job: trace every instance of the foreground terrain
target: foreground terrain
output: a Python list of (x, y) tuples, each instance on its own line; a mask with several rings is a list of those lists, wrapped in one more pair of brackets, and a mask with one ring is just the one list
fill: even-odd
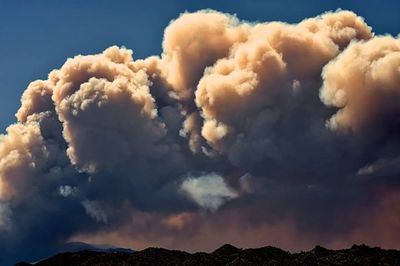
[(385, 250), (377, 247), (373, 248), (363, 245), (354, 245), (351, 249), (335, 250), (329, 250), (319, 246), (310, 251), (291, 254), (278, 248), (268, 246), (268, 247), (249, 249), (240, 249), (230, 245), (225, 245), (211, 253), (206, 253), (200, 252), (191, 254), (183, 251), (169, 250), (158, 248), (149, 248), (142, 251), (132, 252), (122, 252), (118, 251), (112, 252), (86, 251), (70, 252), (62, 253), (34, 264), (21, 262), (16, 265), (21, 266), (26, 266), (30, 265), (41, 266), (65, 266), (69, 265), (80, 266), (90, 266), (94, 265), (103, 266), (111, 266), (116, 265), (120, 266), (131, 265), (226, 265), (335, 265), (400, 265), (400, 251), (394, 250)]

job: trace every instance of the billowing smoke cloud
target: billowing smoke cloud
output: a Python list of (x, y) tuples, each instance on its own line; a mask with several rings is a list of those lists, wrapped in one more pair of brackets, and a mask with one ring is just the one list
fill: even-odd
[(400, 74), (399, 70), (400, 56), (400, 40), (394, 38), (390, 36), (377, 37), (365, 42), (357, 42), (353, 43), (340, 55), (326, 66), (323, 73), (324, 81), (324, 85), (321, 91), (321, 98), (325, 104), (334, 106), (340, 109), (329, 121), (329, 126), (336, 130), (348, 130), (356, 133), (362, 130), (375, 130), (381, 133), (386, 130), (390, 130), (398, 124), (399, 104), (399, 90)]
[[(304, 121), (297, 121), (292, 117), (300, 114), (307, 116), (320, 111), (319, 103), (308, 103), (313, 95), (317, 94), (322, 67), (337, 55), (342, 47), (346, 46), (351, 40), (358, 37), (366, 39), (372, 36), (367, 25), (358, 17), (349, 12), (340, 12), (307, 20), (297, 25), (290, 25), (282, 23), (271, 23), (255, 25), (249, 31), (247, 40), (232, 47), (229, 56), (218, 61), (211, 67), (207, 68), (204, 75), (200, 81), (196, 93), (196, 104), (201, 110), (204, 120), (201, 134), (215, 150), (228, 154), (234, 165), (242, 166), (244, 160), (260, 162), (265, 158), (269, 158), (273, 161), (282, 161), (282, 148), (277, 142), (280, 133), (277, 129), (278, 124), (287, 124), (287, 128), (297, 123), (294, 127), (308, 127), (305, 117), (299, 118)], [(291, 116), (286, 118), (282, 116)]]
[[(400, 41), (392, 36), (376, 36), (362, 18), (349, 11), (332, 12), (294, 24), (279, 22), (250, 23), (229, 15), (211, 11), (182, 14), (166, 28), (162, 54), (141, 60), (134, 60), (130, 49), (114, 46), (97, 55), (81, 55), (68, 59), (62, 67), (51, 72), (46, 80), (33, 81), (23, 94), (16, 123), (8, 127), (7, 134), (0, 136), (0, 264), (8, 264), (16, 260), (34, 260), (50, 254), (66, 241), (77, 240), (143, 248), (149, 245), (188, 249), (212, 249), (224, 242), (245, 246), (274, 244), (284, 248), (299, 250), (318, 244), (340, 247), (362, 241), (368, 244), (400, 248), (395, 239), (399, 237), (397, 208), (390, 207), (398, 203), (400, 143), (399, 119)], [(369, 229), (382, 230), (386, 234), (376, 234)]]

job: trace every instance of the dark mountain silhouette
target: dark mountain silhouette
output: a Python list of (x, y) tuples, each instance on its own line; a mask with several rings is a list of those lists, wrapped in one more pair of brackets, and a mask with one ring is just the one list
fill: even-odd
[(269, 246), (260, 248), (256, 248), (242, 249), (226, 244), (211, 253), (206, 253), (202, 252), (192, 253), (181, 251), (158, 248), (149, 248), (141, 251), (133, 252), (122, 252), (117, 250), (103, 251), (92, 251), (88, 250), (75, 252), (65, 252), (33, 264), (22, 262), (15, 265), (18, 266), (27, 266), (31, 265), (40, 266), (68, 266), (72, 265), (77, 266), (112, 266), (143, 265), (180, 265), (184, 266), (199, 265), (206, 265), (210, 266), (225, 265), (233, 266), (238, 265), (346, 265), (400, 265), (400, 251), (394, 250), (387, 250), (376, 247), (372, 248), (365, 245), (355, 245), (349, 249), (335, 250), (331, 250), (318, 246), (309, 251), (297, 253), (290, 253), (274, 247)]
[[(131, 249), (117, 247), (110, 245), (90, 244), (83, 242), (65, 242), (67, 243), (59, 244), (54, 246), (45, 253), (42, 253), (42, 257), (35, 256), (31, 261), (38, 261), (41, 259), (53, 256), (55, 254), (73, 253), (77, 253), (81, 251), (86, 251), (106, 253), (130, 253), (135, 252)], [(6, 266), (11, 265), (16, 262), (15, 260), (12, 262), (9, 261), (3, 262), (0, 257), (0, 266)], [(30, 264), (25, 264), (28, 265)]]
[(134, 251), (131, 249), (125, 248), (115, 247), (111, 245), (98, 245), (90, 244), (82, 242), (68, 242), (63, 245), (57, 248), (57, 253), (73, 252), (84, 251), (82, 250), (88, 251), (109, 252), (122, 252), (131, 253)]

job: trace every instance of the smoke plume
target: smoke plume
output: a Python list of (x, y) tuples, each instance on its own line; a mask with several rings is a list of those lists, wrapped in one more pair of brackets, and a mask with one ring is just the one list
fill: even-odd
[(376, 36), (363, 19), (350, 11), (329, 12), (296, 24), (280, 22), (251, 23), (227, 14), (209, 10), (182, 14), (165, 29), (162, 55), (134, 60), (132, 51), (124, 47), (111, 46), (99, 54), (74, 56), (49, 74), (47, 80), (33, 81), (23, 93), (16, 123), (9, 126), (6, 134), (0, 136), (0, 265), (20, 260), (34, 260), (50, 254), (59, 246), (71, 240), (143, 248), (150, 245), (170, 248), (210, 250), (226, 241), (241, 246), (275, 245), (292, 250), (309, 248), (316, 244), (338, 248), (358, 242), (399, 249), (398, 207), (400, 186), (399, 174), (400, 122), (400, 40), (391, 36)]

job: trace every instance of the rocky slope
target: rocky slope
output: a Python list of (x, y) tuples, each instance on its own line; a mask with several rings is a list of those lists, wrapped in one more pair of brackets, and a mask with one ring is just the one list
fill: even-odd
[(210, 266), (217, 265), (228, 265), (232, 266), (237, 265), (400, 265), (400, 251), (394, 250), (385, 250), (377, 247), (373, 248), (363, 245), (354, 245), (351, 249), (335, 250), (329, 250), (319, 246), (310, 251), (291, 254), (278, 248), (268, 246), (268, 247), (249, 249), (240, 249), (230, 245), (225, 245), (211, 253), (198, 252), (193, 254), (181, 251), (169, 250), (158, 248), (150, 248), (136, 252), (104, 252), (88, 251), (70, 252), (62, 253), (34, 264), (24, 263), (24, 262), (16, 264), (19, 266), (36, 265), (34, 266), (68, 266), (72, 265), (77, 266), (105, 266), (146, 265), (206, 265)]

